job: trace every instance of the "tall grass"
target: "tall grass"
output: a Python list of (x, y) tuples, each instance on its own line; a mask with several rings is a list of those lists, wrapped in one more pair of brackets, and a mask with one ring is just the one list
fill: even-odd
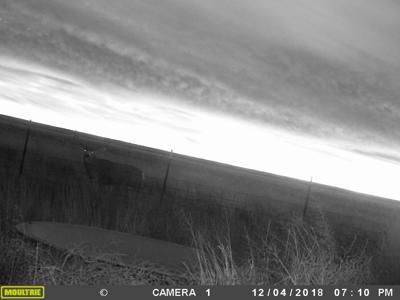
[(0, 239), (0, 267), (1, 273), (0, 282), (18, 284), (75, 285), (94, 285), (99, 284), (122, 285), (230, 285), (319, 284), (323, 285), (338, 284), (362, 284), (373, 283), (375, 279), (371, 271), (371, 257), (361, 250), (346, 256), (339, 256), (334, 247), (315, 232), (314, 228), (295, 219), (290, 223), (277, 223), (270, 221), (257, 233), (242, 235), (246, 246), (235, 244), (230, 223), (235, 212), (226, 210), (222, 216), (223, 220), (218, 227), (212, 226), (200, 229), (193, 227), (186, 214), (184, 218), (192, 237), (192, 244), (196, 249), (196, 262), (187, 267), (187, 272), (177, 276), (168, 275), (166, 271), (158, 266), (143, 262), (130, 265), (109, 264), (103, 261), (100, 252), (97, 257), (85, 257), (79, 255), (79, 250), (62, 252), (26, 239), (11, 231)]
[[(310, 214), (305, 224), (296, 214), (280, 215), (275, 211), (252, 205), (245, 207), (222, 207), (218, 198), (194, 199), (182, 193), (172, 193), (167, 191), (163, 203), (159, 204), (160, 190), (153, 186), (145, 186), (137, 191), (114, 187), (99, 187), (69, 171), (64, 174), (61, 170), (55, 178), (36, 176), (33, 171), (37, 165), (32, 161), (27, 160), (27, 171), (20, 178), (0, 171), (0, 283), (15, 284), (50, 284), (54, 285), (95, 284), (131, 285), (148, 284), (198, 284), (205, 285), (270, 284), (335, 284), (339, 283), (354, 284), (375, 282), (371, 270), (371, 255), (362, 247), (336, 244), (336, 239), (327, 222), (320, 214)], [(64, 253), (22, 237), (15, 229), (16, 224), (28, 221), (55, 221), (94, 226), (142, 235), (195, 247), (198, 260), (188, 267), (187, 273), (180, 276), (167, 275), (162, 268), (143, 262), (128, 266), (102, 262), (101, 257), (84, 258), (71, 252)], [(58, 171), (57, 160), (45, 164), (48, 170)]]
[(191, 277), (194, 282), (204, 285), (257, 285), (286, 284), (304, 285), (317, 284), (321, 285), (342, 284), (364, 284), (375, 281), (371, 271), (371, 257), (362, 250), (340, 257), (333, 244), (330, 236), (317, 233), (312, 225), (301, 222), (298, 217), (292, 216), (292, 222), (278, 224), (278, 228), (274, 227), (272, 221), (268, 222), (268, 226), (256, 234), (243, 236), (247, 241), (247, 251), (245, 255), (235, 256), (232, 243), (230, 239), (229, 226), (221, 230), (218, 235), (211, 238), (208, 234), (197, 232), (192, 228), (193, 239), (197, 250), (198, 269), (191, 273)]
[(2, 254), (0, 257), (0, 282), (3, 284), (22, 284), (65, 285), (98, 285), (102, 284), (113, 285), (177, 285), (186, 283), (180, 276), (165, 275), (165, 269), (147, 262), (139, 262), (128, 266), (124, 265), (107, 263), (101, 260), (101, 255), (98, 257), (84, 257), (77, 255), (80, 252), (61, 252), (39, 243), (35, 243), (20, 237), (9, 237), (0, 239), (0, 250)]

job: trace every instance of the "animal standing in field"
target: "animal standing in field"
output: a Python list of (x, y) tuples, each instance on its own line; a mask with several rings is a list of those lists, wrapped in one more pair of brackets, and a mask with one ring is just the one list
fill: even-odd
[(117, 163), (109, 160), (97, 158), (96, 155), (97, 150), (89, 150), (85, 147), (83, 150), (83, 163), (87, 174), (90, 180), (100, 186), (115, 186), (132, 187), (137, 188), (141, 186), (145, 178), (144, 172), (140, 169), (134, 166)]
[[(141, 189), (145, 176), (143, 171), (136, 167), (129, 165), (113, 162), (106, 159), (99, 158), (95, 155), (104, 149), (90, 150), (86, 147), (82, 148), (83, 154), (82, 158), (86, 175), (90, 181), (89, 189), (91, 192), (91, 212), (93, 216), (101, 216), (100, 218), (107, 223), (107, 228), (114, 228), (116, 219), (118, 219), (118, 211), (125, 211), (129, 207), (130, 199), (129, 193), (130, 187), (137, 191), (135, 198), (137, 198)], [(106, 186), (108, 189), (101, 189)]]

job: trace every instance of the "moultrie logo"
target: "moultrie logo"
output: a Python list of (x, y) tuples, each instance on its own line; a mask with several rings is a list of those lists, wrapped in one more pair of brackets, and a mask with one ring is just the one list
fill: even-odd
[(1, 286), (0, 300), (1, 299), (44, 299), (45, 297), (45, 287), (43, 286)]

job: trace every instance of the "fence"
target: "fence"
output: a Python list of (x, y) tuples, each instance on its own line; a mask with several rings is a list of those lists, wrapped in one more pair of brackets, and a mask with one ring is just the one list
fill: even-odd
[[(52, 132), (37, 132), (30, 127), (26, 132), (26, 137), (21, 136), (20, 150), (15, 144), (14, 147), (2, 147), (6, 156), (13, 152), (13, 159), (20, 160), (15, 162), (15, 167), (20, 173), (24, 172), (29, 173), (49, 182), (56, 181), (60, 181), (58, 177), (63, 176), (67, 178), (73, 178), (83, 184), (87, 183), (87, 175), (84, 168), (79, 147), (76, 149), (72, 147), (78, 132), (68, 132), (72, 135), (65, 134), (54, 137), (54, 144), (49, 144), (49, 140), (53, 141), (51, 136)], [(168, 163), (168, 154), (161, 158), (158, 152), (157, 161), (157, 170), (153, 172), (159, 174), (159, 176), (150, 176), (146, 174), (146, 179), (140, 187), (141, 191), (153, 195), (161, 200), (164, 193), (170, 197), (178, 196), (181, 199), (186, 199), (192, 201), (217, 201), (223, 205), (230, 206), (243, 207), (251, 203), (257, 203), (265, 206), (268, 201), (273, 195), (293, 193), (289, 198), (298, 199), (298, 204), (302, 205), (304, 200), (296, 191), (291, 191), (285, 190), (280, 186), (276, 186), (272, 183), (268, 183), (268, 192), (263, 195), (234, 190), (226, 186), (222, 187), (215, 185), (208, 185), (179, 178), (170, 175), (168, 179), (166, 177), (166, 170)], [(127, 150), (127, 155), (131, 154), (132, 150)], [(10, 168), (10, 162), (7, 162), (7, 168)], [(116, 148), (112, 143), (109, 148)], [(105, 140), (99, 139), (98, 144)], [(292, 207), (295, 202), (290, 201)], [(145, 155), (151, 156), (153, 152)], [(285, 205), (284, 200), (281, 205)]]
[[(255, 203), (264, 203), (265, 197), (260, 196), (253, 194), (224, 189), (218, 186), (200, 184), (195, 182), (170, 177), (166, 183), (165, 193), (167, 198), (174, 197), (181, 199), (191, 201), (216, 201), (222, 205), (228, 206), (243, 207), (250, 202)], [(62, 181), (76, 181), (82, 184), (89, 184), (87, 175), (82, 162), (63, 157), (45, 155), (28, 150), (24, 159), (24, 175), (34, 177), (50, 185), (50, 184)], [(7, 172), (3, 176), (19, 175), (20, 165), (20, 161), (22, 158), (22, 151), (17, 151), (14, 149), (1, 147), (0, 151), (3, 159), (3, 166), (2, 170)], [(156, 198), (161, 196), (163, 192), (163, 182), (162, 173), (159, 177), (147, 176), (140, 187), (142, 193), (152, 195)], [(8, 168), (14, 168), (13, 172)], [(11, 160), (15, 160), (14, 164)]]

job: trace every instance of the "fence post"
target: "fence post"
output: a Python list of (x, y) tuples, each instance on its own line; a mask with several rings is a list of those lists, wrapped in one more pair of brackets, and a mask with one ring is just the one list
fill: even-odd
[(169, 172), (171, 162), (173, 154), (173, 150), (171, 150), (167, 167), (163, 184), (162, 191), (160, 199), (160, 205), (162, 204), (166, 189), (167, 183)]
[(25, 139), (24, 147), (21, 161), (19, 171), (19, 176), (21, 176), (23, 172), (25, 158), (27, 150), (29, 140), (31, 129), (31, 124), (32, 120), (30, 120), (28, 124), (28, 127)]
[(311, 195), (311, 188), (313, 180), (313, 177), (311, 177), (308, 187), (307, 194), (305, 202), (303, 211), (302, 220), (304, 223), (305, 216), (307, 212), (309, 200)]

